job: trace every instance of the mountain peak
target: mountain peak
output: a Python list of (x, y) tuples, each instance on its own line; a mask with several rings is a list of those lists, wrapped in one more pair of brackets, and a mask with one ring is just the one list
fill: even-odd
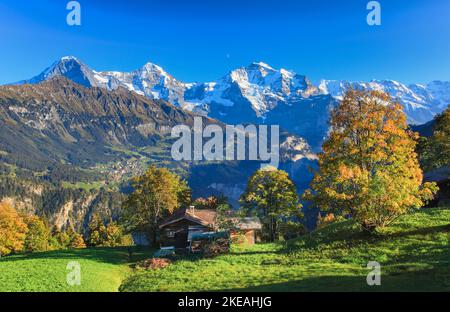
[(251, 63), (249, 67), (260, 67), (272, 70), (276, 70), (268, 64), (264, 62), (260, 61), (261, 62), (255, 62)]
[(60, 58), (60, 61), (64, 62), (65, 61), (79, 61), (76, 57), (72, 56), (64, 56)]
[(62, 57), (51, 65), (47, 70), (49, 71), (53, 70), (58, 67), (60, 67), (60, 68), (65, 66), (74, 67), (82, 67), (87, 68), (87, 66), (77, 58), (73, 56), (64, 56)]
[(141, 70), (149, 72), (158, 72), (162, 74), (166, 74), (166, 73), (163, 69), (163, 68), (153, 63), (149, 62), (147, 62), (141, 69)]
[(90, 68), (80, 61), (75, 57), (71, 56), (64, 56), (50, 66), (37, 76), (27, 80), (19, 82), (19, 84), (24, 83), (39, 83), (43, 81), (48, 80), (54, 77), (65, 77), (79, 84), (86, 86), (86, 87), (97, 86), (93, 77), (96, 74)]

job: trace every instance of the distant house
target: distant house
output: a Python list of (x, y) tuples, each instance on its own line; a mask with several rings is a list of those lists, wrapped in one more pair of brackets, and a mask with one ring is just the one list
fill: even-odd
[[(172, 246), (176, 248), (186, 248), (189, 246), (193, 236), (197, 236), (202, 233), (215, 232), (219, 230), (217, 223), (217, 213), (215, 210), (203, 209), (196, 209), (192, 206), (189, 208), (182, 208), (176, 211), (159, 225), (161, 246), (165, 247)], [(248, 243), (254, 244), (256, 240), (257, 231), (261, 229), (260, 221), (253, 218), (235, 219), (236, 229), (230, 232), (231, 237), (241, 234), (247, 238)]]
[(234, 218), (233, 220), (236, 229), (230, 231), (230, 236), (232, 240), (238, 239), (240, 237), (244, 238), (246, 242), (251, 245), (255, 244), (259, 238), (258, 235), (262, 228), (260, 221), (256, 218)]

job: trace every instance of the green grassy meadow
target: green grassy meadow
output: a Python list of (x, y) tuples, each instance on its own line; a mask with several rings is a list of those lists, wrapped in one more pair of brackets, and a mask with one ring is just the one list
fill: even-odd
[[(117, 292), (122, 280), (132, 273), (132, 262), (148, 257), (153, 253), (149, 250), (135, 251), (130, 262), (127, 248), (90, 248), (88, 249), (79, 249), (45, 252), (21, 255), (16, 255), (5, 257), (0, 259), (0, 291), (5, 292)], [(70, 271), (67, 268), (67, 264), (72, 261), (78, 261), (81, 269), (81, 285), (69, 286), (67, 283), (67, 275)]]
[[(135, 253), (131, 262), (125, 248), (111, 249), (91, 249), (62, 251), (5, 257), (0, 260), (0, 291), (225, 291), (450, 291), (450, 208), (421, 209), (415, 213), (401, 217), (390, 227), (375, 235), (362, 232), (350, 221), (339, 221), (305, 236), (287, 242), (272, 244), (260, 244), (250, 247), (234, 246), (231, 253), (211, 259), (188, 257), (180, 258), (167, 268), (154, 271), (133, 271), (132, 266), (133, 262), (149, 256), (151, 251)], [(82, 268), (82, 285), (71, 287), (66, 284), (67, 261), (78, 260)], [(381, 263), (381, 286), (368, 286), (365, 279), (370, 270), (366, 267), (369, 260)]]

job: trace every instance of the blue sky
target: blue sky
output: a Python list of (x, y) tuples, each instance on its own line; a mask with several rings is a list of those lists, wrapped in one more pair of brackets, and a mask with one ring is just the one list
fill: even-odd
[(190, 82), (214, 80), (235, 68), (257, 61), (263, 61), (277, 68), (283, 67), (308, 76), (314, 81), (324, 78), (354, 80), (393, 79), (408, 83), (412, 82), (425, 83), (435, 79), (450, 80), (450, 0), (380, 0), (382, 11), (382, 25), (369, 27), (366, 22), (368, 0), (318, 0), (312, 1), (290, 0), (206, 0), (149, 0), (145, 1), (81, 0), (82, 26), (67, 26), (66, 20), (68, 0), (0, 0), (0, 84), (26, 79), (37, 74), (61, 56), (74, 55), (96, 70), (110, 70), (131, 71), (150, 61), (159, 65), (179, 79)]

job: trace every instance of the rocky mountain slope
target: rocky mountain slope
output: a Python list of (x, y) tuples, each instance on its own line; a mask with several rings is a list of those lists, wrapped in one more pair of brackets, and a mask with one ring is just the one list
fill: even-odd
[(35, 164), (53, 162), (66, 162), (76, 165), (92, 165), (98, 162), (105, 162), (113, 157), (109, 147), (116, 146), (127, 147), (132, 146), (136, 147), (151, 145), (170, 132), (171, 127), (180, 124), (191, 124), (193, 115), (162, 100), (151, 100), (121, 88), (111, 91), (96, 87), (88, 88), (73, 82), (63, 77), (56, 77), (37, 85), (5, 86), (0, 87), (0, 118), (2, 131), (0, 133), (0, 150), (6, 155), (5, 159), (16, 159)]

